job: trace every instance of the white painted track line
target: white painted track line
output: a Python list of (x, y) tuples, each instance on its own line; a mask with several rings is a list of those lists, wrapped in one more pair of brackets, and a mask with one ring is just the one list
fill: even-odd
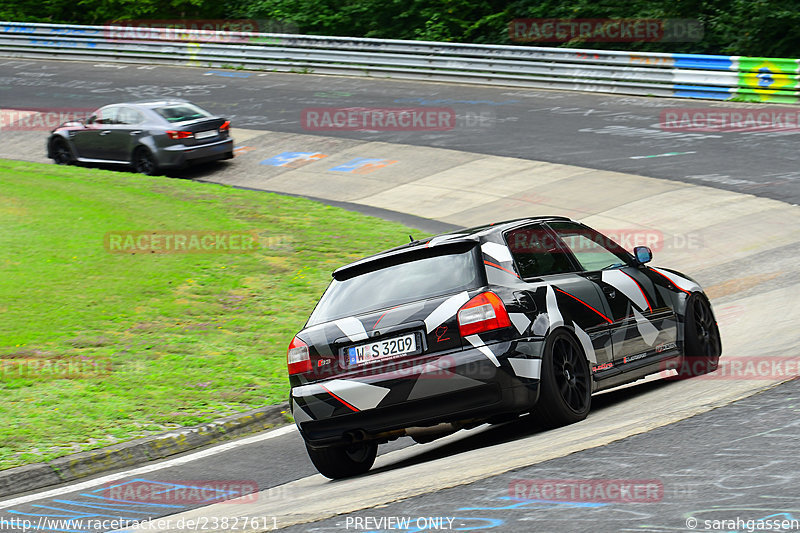
[(184, 464), (238, 448), (244, 446), (286, 435), (297, 431), (295, 423), (263, 433), (222, 444), (203, 450), (178, 457), (161, 461), (132, 469), (64, 486), (11, 499), (0, 501), (0, 510), (14, 506), (90, 488), (124, 478), (136, 476)]

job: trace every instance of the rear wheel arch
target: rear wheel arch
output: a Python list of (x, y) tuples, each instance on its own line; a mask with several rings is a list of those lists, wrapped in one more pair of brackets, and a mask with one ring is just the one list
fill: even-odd
[(575, 332), (568, 326), (564, 325), (554, 329), (547, 334), (543, 351), (539, 401), (534, 409), (534, 418), (549, 427), (557, 427), (580, 421), (587, 417), (591, 407), (591, 398), (593, 383), (589, 361)]
[(569, 335), (576, 342), (585, 361), (589, 364), (589, 361), (586, 353), (574, 328), (571, 325), (563, 324), (546, 333), (545, 340), (545, 344), (548, 339), (553, 333), (558, 332)]
[(545, 339), (551, 335), (556, 332), (562, 332), (568, 334), (573, 337), (575, 341), (580, 342), (574, 329), (571, 325), (566, 324), (562, 324), (553, 329), (547, 333)]

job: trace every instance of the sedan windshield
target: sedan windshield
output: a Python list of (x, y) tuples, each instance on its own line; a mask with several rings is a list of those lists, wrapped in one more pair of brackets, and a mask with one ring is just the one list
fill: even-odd
[(210, 113), (191, 103), (180, 103), (154, 108), (157, 113), (171, 123), (186, 122), (212, 116)]

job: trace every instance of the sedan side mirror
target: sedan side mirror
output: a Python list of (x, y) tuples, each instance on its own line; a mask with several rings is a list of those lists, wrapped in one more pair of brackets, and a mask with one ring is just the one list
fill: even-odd
[(652, 252), (650, 248), (645, 246), (638, 246), (634, 248), (634, 254), (638, 263), (643, 264), (650, 262), (652, 259)]

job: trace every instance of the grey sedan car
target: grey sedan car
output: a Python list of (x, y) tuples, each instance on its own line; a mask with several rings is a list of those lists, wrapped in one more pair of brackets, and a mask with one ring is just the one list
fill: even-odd
[(52, 131), (47, 143), (48, 157), (58, 164), (89, 163), (105, 163), (130, 165), (134, 171), (145, 174), (154, 174), (163, 169), (177, 168), (192, 164), (233, 158), (233, 140), (230, 136), (230, 120), (217, 116), (186, 100), (162, 100), (112, 104), (100, 108), (84, 121), (67, 122)]

